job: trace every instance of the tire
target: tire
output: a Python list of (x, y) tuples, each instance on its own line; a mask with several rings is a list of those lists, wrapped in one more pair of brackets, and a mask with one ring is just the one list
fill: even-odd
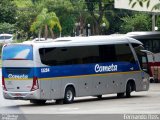
[(73, 103), (75, 95), (75, 92), (73, 87), (67, 87), (65, 91), (64, 99), (63, 102), (64, 104), (68, 104)]
[(46, 100), (30, 100), (30, 104), (31, 103), (38, 105), (44, 105), (46, 102)]
[(123, 98), (124, 97), (124, 93), (117, 93), (117, 98)]
[(128, 82), (126, 88), (126, 97), (128, 98), (132, 97), (131, 96), (132, 89), (131, 82)]
[(150, 79), (150, 83), (154, 83), (154, 79)]
[(58, 101), (57, 99), (55, 103), (58, 104), (63, 104), (63, 99), (58, 99)]
[(98, 95), (97, 97), (98, 99), (102, 99), (102, 95)]

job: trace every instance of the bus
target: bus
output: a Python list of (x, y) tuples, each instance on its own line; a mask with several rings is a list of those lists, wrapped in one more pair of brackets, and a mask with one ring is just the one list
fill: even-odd
[(148, 58), (149, 70), (150, 72), (149, 73), (151, 77), (151, 82), (160, 82), (160, 32), (156, 31), (146, 31), (142, 32), (143, 31), (139, 32), (131, 32), (127, 33), (127, 36), (133, 38), (134, 38), (142, 42), (146, 50), (153, 52), (150, 54), (148, 54)]
[(117, 94), (117, 97), (130, 97), (132, 91), (147, 91), (149, 88), (149, 76), (147, 72), (148, 68), (146, 52), (144, 50), (142, 43), (132, 38), (125, 37), (93, 36), (87, 37), (66, 37), (58, 38), (53, 40), (39, 41), (35, 41), (20, 43), (15, 43), (4, 45), (2, 51), (2, 78), (3, 94), (5, 99), (22, 100), (30, 100), (31, 103), (38, 104), (44, 104), (48, 100), (54, 100), (58, 103), (64, 103), (68, 104), (73, 102), (75, 97), (91, 96), (95, 96), (102, 99), (102, 95), (107, 94)]

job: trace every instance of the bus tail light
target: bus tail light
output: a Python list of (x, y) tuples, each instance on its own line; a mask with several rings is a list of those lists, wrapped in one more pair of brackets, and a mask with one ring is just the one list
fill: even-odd
[(39, 89), (38, 78), (37, 77), (33, 77), (33, 82), (31, 90), (32, 91)]
[(2, 84), (3, 90), (7, 91), (5, 83), (4, 76), (2, 76)]

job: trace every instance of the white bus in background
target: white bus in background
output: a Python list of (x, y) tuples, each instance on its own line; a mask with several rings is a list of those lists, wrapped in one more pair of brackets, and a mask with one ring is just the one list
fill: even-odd
[(30, 100), (31, 103), (40, 104), (44, 103), (48, 100), (56, 100), (56, 102), (72, 103), (75, 97), (90, 96), (96, 96), (100, 98), (105, 94), (111, 94), (116, 93), (118, 97), (124, 97), (122, 96), (130, 97), (132, 91), (145, 91), (149, 89), (149, 77), (147, 73), (148, 68), (146, 62), (147, 62), (147, 58), (146, 54), (143, 49), (142, 43), (134, 39), (125, 37), (123, 36), (119, 37), (105, 36), (91, 36), (89, 37), (64, 37), (53, 40), (28, 42), (24, 43), (14, 44), (10, 44), (3, 46), (2, 55), (2, 76), (3, 94), (5, 99), (24, 100)]
[(151, 82), (160, 82), (160, 32), (158, 31), (141, 31), (137, 32), (130, 32), (126, 34), (126, 36), (136, 39), (143, 43), (144, 48), (147, 50), (151, 51), (153, 53), (148, 54), (148, 58), (149, 74), (151, 77)]

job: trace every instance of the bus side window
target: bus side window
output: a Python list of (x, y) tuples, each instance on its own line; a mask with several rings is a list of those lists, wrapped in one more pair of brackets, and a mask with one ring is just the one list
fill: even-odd
[(145, 70), (143, 71), (148, 72), (148, 61), (146, 53), (143, 53), (146, 55), (142, 56), (142, 65), (141, 66), (142, 70)]
[(132, 44), (132, 45), (134, 48), (137, 55), (140, 66), (142, 70), (148, 73), (149, 72), (148, 63), (147, 53), (144, 51), (144, 47), (138, 44)]
[(148, 67), (148, 62), (147, 53), (140, 51), (139, 51), (138, 55), (137, 53), (139, 61), (141, 69), (146, 72), (148, 73), (149, 72)]
[(124, 62), (128, 62), (134, 64), (136, 63), (132, 52), (131, 49), (128, 44), (118, 44), (120, 45), (115, 45), (116, 54), (117, 60), (118, 61)]

